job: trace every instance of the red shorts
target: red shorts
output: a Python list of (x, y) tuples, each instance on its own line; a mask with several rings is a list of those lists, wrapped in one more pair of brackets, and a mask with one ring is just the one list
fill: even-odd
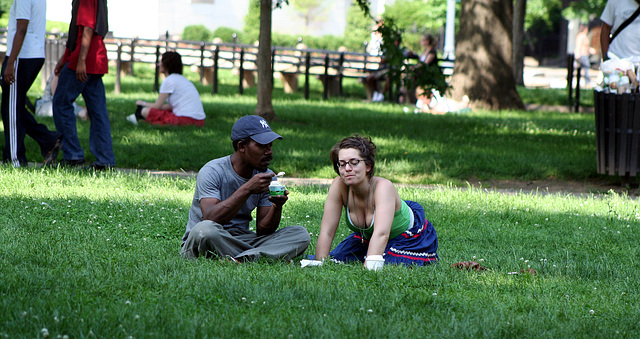
[(174, 125), (178, 126), (191, 125), (195, 125), (200, 127), (204, 127), (205, 120), (198, 120), (188, 117), (180, 116), (176, 116), (172, 111), (166, 110), (162, 110), (151, 108), (150, 109), (149, 113), (145, 120), (150, 124), (159, 125)]

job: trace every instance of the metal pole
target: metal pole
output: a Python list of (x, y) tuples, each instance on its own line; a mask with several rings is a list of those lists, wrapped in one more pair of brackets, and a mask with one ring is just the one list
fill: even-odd
[(242, 95), (243, 93), (243, 88), (244, 72), (244, 68), (243, 64), (244, 60), (244, 49), (241, 49), (240, 53), (239, 68), (239, 94)]
[(275, 63), (276, 51), (275, 47), (272, 47), (271, 50), (271, 84), (273, 89), (274, 81), (274, 73)]
[(571, 106), (572, 102), (573, 93), (572, 92), (573, 72), (574, 70), (574, 55), (572, 54), (568, 54), (567, 57), (567, 77), (568, 99), (568, 105)]
[(131, 67), (130, 72), (131, 76), (134, 76), (134, 64), (135, 56), (134, 58), (135, 52), (135, 44), (137, 43), (137, 39), (135, 38), (133, 39), (132, 39), (130, 47), (130, 63)]
[(205, 46), (204, 42), (201, 42), (200, 51), (200, 82), (202, 83), (204, 79), (204, 71), (205, 73), (204, 64), (204, 58)]
[(155, 71), (154, 90), (155, 93), (157, 93), (159, 89), (159, 72), (160, 52), (160, 45), (157, 45), (156, 48), (156, 54)]
[(345, 57), (345, 53), (343, 51), (340, 55), (339, 64), (339, 75), (338, 73), (339, 79), (338, 77), (339, 83), (339, 96), (342, 97), (343, 95), (343, 73), (344, 71), (343, 66)]
[(324, 84), (323, 99), (325, 100), (328, 98), (329, 82), (328, 70), (329, 68), (329, 53), (325, 54), (325, 63), (324, 80)]
[(305, 80), (304, 95), (305, 99), (309, 100), (309, 78), (310, 72), (311, 56), (310, 52), (307, 52), (306, 56), (305, 67)]
[(119, 94), (121, 89), (121, 83), (122, 61), (122, 46), (121, 42), (117, 42), (117, 50), (116, 71), (116, 75), (114, 92), (115, 94)]
[(581, 69), (580, 65), (577, 69), (576, 80), (575, 99), (574, 112), (579, 113), (580, 101), (580, 83), (581, 73)]
[(216, 46), (215, 53), (214, 51), (213, 72), (213, 86), (212, 90), (213, 94), (217, 94), (218, 92), (218, 72), (219, 50), (219, 46)]

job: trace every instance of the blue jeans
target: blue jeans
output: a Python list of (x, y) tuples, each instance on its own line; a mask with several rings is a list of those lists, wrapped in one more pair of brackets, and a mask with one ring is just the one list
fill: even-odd
[(87, 80), (83, 82), (77, 80), (75, 71), (70, 69), (65, 65), (60, 73), (58, 85), (53, 100), (53, 115), (56, 129), (64, 135), (63, 154), (63, 160), (84, 160), (84, 152), (78, 139), (76, 121), (73, 104), (81, 93), (85, 101), (90, 122), (90, 135), (89, 140), (90, 150), (96, 159), (95, 165), (115, 166), (115, 158), (113, 150), (110, 123), (106, 103), (106, 96), (101, 74), (87, 74)]

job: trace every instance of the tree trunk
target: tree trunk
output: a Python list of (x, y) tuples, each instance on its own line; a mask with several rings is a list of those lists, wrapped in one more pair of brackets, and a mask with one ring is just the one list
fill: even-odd
[(524, 46), (523, 42), (524, 38), (524, 25), (526, 10), (526, 0), (515, 0), (513, 20), (513, 55), (514, 77), (516, 84), (519, 85), (524, 86), (523, 70), (524, 68)]
[(271, 37), (272, 15), (272, 0), (260, 0), (260, 24), (259, 43), (257, 59), (258, 76), (257, 97), (257, 105), (254, 114), (261, 116), (270, 122), (277, 118), (272, 105), (272, 96), (273, 86), (271, 80), (272, 76), (271, 63)]
[(517, 91), (513, 75), (512, 56), (512, 20), (513, 0), (463, 0), (461, 4), (460, 27), (456, 47), (456, 58), (453, 75), (451, 81), (453, 98), (460, 101), (464, 95), (469, 96), (471, 107), (494, 109), (525, 109)]

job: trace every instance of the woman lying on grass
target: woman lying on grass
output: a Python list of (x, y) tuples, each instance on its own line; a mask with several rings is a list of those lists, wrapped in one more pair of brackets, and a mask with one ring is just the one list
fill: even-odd
[[(380, 269), (382, 264), (425, 265), (437, 261), (437, 238), (436, 233), (430, 222), (426, 220), (423, 207), (414, 201), (402, 201), (394, 184), (382, 177), (374, 177), (375, 155), (376, 147), (370, 139), (356, 135), (342, 140), (331, 149), (330, 156), (336, 173), (340, 175), (333, 180), (326, 199), (319, 237), (317, 242), (315, 260), (320, 261), (330, 256), (334, 259), (342, 262), (361, 261), (369, 269)], [(345, 209), (345, 220), (347, 225), (353, 232), (330, 253), (330, 246), (335, 236), (343, 208)]]

